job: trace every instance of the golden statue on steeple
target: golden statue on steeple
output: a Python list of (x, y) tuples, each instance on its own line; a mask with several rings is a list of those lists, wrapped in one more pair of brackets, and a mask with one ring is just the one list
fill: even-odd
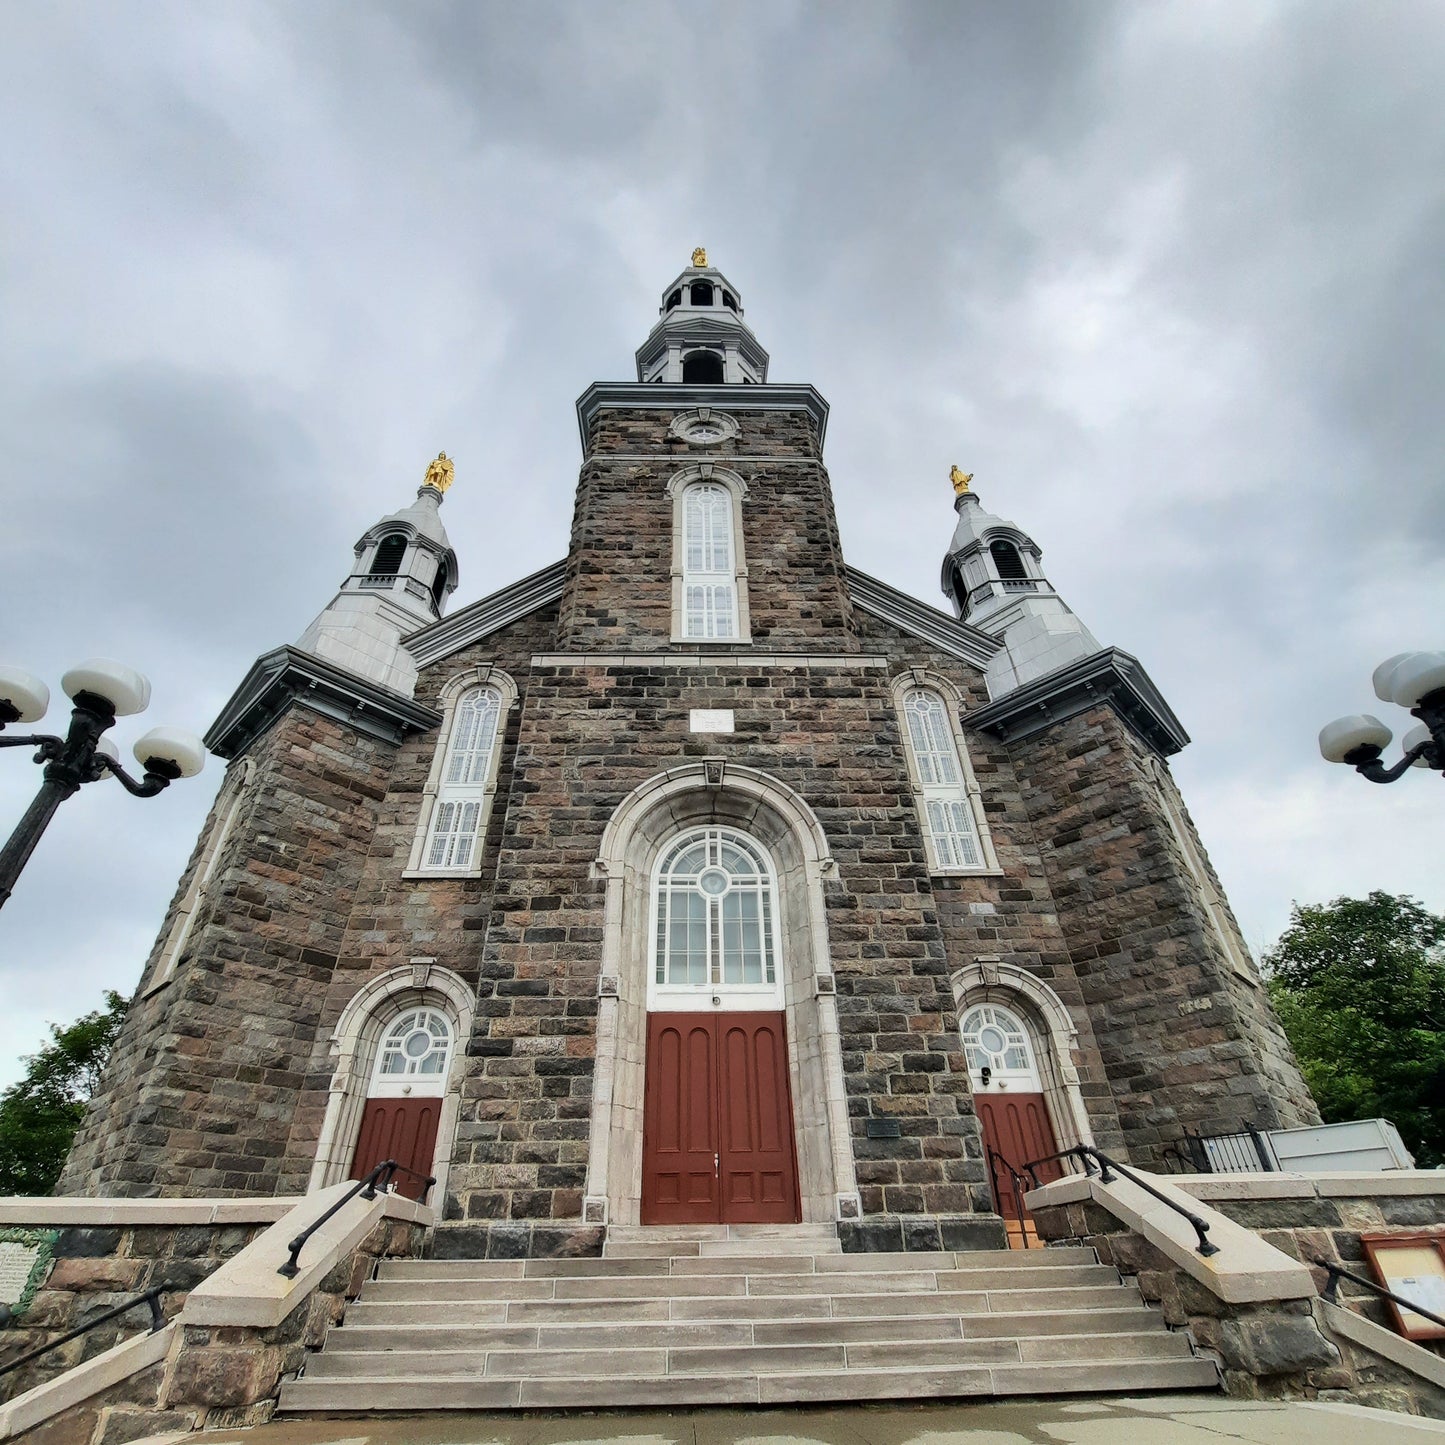
[(956, 496), (961, 496), (970, 491), (970, 484), (973, 478), (974, 473), (963, 473), (956, 464), (951, 467), (950, 477)]
[(441, 451), (429, 465), (422, 485), (431, 487), (443, 495), (454, 482), (454, 463)]
[(704, 247), (698, 247), (692, 252), (691, 261), (691, 266), (699, 268), (706, 268), (708, 264), (706, 250)]

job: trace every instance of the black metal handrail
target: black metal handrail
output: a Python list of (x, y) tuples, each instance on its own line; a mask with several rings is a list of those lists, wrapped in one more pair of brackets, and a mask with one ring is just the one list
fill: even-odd
[[(419, 1171), (403, 1165), (395, 1164), (393, 1171), (393, 1178), (396, 1173), (406, 1174), (420, 1181), (423, 1186), (421, 1194), (416, 1202), (425, 1205), (430, 1189), (437, 1183), (435, 1176), (424, 1175)], [(388, 1180), (387, 1188), (392, 1187), (392, 1181)]]
[(1399, 1307), (1421, 1316), (1440, 1326), (1445, 1328), (1445, 1318), (1423, 1306), (1404, 1299), (1376, 1282), (1327, 1261), (1313, 1258), (1310, 1263), (1327, 1271), (1329, 1278), (1323, 1297), (1328, 1302), (1338, 1305), (1338, 1282), (1343, 1278), (1369, 1289), (1376, 1294), (1393, 1302)]
[(1090, 1159), (1097, 1160), (1100, 1166), (1099, 1178), (1101, 1183), (1108, 1184), (1114, 1182), (1114, 1175), (1109, 1171), (1114, 1170), (1186, 1219), (1194, 1229), (1198, 1239), (1197, 1252), (1206, 1258), (1220, 1251), (1208, 1238), (1209, 1225), (1203, 1218), (1174, 1201), (1129, 1169), (1092, 1146), (1081, 1144), (1023, 1165), (1036, 1187), (1040, 1187), (1036, 1168), (1048, 1163), (1065, 1159), (1079, 1159), (1086, 1177), (1094, 1174)]
[(104, 1311), (53, 1340), (22, 1355), (0, 1367), (0, 1376), (7, 1374), (42, 1355), (87, 1333), (94, 1328), (126, 1313), (141, 1303), (149, 1304), (151, 1315), (150, 1334), (163, 1328), (166, 1322), (159, 1302), (162, 1295), (172, 1290), (172, 1286), (161, 1284)]
[(395, 1160), (387, 1160), (378, 1164), (345, 1195), (302, 1231), (289, 1245), (289, 1259), (279, 1267), (277, 1272), (284, 1277), (293, 1278), (299, 1273), (299, 1254), (306, 1243), (315, 1232), (358, 1194), (369, 1200), (375, 1200), (378, 1184), (384, 1192), (394, 1174), (400, 1167)]
[(1019, 1220), (1022, 1225), (1026, 1212), (1023, 1205), (1021, 1188), (1022, 1176), (1001, 1154), (989, 1146), (987, 1153), (991, 1171), (996, 1182), (998, 1169), (1002, 1168), (1007, 1173)]

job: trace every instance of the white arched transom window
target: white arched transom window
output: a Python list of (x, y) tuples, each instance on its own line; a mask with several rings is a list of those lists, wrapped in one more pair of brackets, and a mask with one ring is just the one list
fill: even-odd
[(734, 566), (733, 501), (727, 489), (715, 483), (705, 482), (687, 486), (683, 496), (683, 634), (686, 638), (736, 640), (739, 635), (736, 582)]
[(986, 1089), (1007, 1089), (1011, 1087), (1019, 1092), (1039, 1092), (1041, 1087), (1028, 1032), (1022, 1021), (1010, 1010), (995, 1004), (984, 1004), (970, 1009), (962, 1020), (961, 1031), (969, 1069), (977, 1082), (985, 1078), (983, 1070), (988, 1069)]
[(483, 686), (468, 690), (457, 702), (421, 867), (430, 870), (465, 870), (473, 867), (480, 847), (480, 829), (485, 816), (485, 802), (494, 771), (492, 767), (501, 713), (501, 694), (496, 688)]
[(902, 708), (926, 832), (936, 870), (983, 869), (987, 867), (974, 808), (945, 700), (936, 692), (926, 688), (912, 688), (903, 699)]
[(421, 1007), (404, 1011), (386, 1029), (379, 1044), (370, 1090), (371, 1097), (407, 1094), (440, 1094), (444, 1091), (451, 1055), (453, 1033), (449, 1020), (436, 1008)]
[(663, 851), (654, 875), (649, 993), (653, 1006), (695, 1008), (709, 999), (737, 1008), (781, 999), (776, 885), (773, 864), (762, 845), (742, 832), (727, 827), (703, 827), (684, 832)]

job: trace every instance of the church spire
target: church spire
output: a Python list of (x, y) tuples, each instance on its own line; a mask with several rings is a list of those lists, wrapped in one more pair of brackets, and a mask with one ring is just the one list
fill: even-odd
[(995, 699), (1031, 680), (1100, 650), (1100, 643), (1051, 587), (1041, 567), (1041, 548), (1017, 524), (987, 511), (971, 486), (973, 475), (953, 466), (950, 473), (958, 519), (942, 570), (941, 586), (959, 618), (1000, 639), (1006, 644), (989, 663), (987, 675), (991, 698)]
[(459, 583), (456, 559), (438, 510), (454, 478), (454, 463), (442, 452), (429, 464), (414, 502), (378, 522), (355, 543), (353, 569), (334, 599), (299, 638), (298, 647), (410, 697), (417, 677), (416, 664), (402, 644), (402, 638), (442, 616), (447, 598)]
[(706, 250), (700, 246), (693, 251), (689, 266), (663, 290), (659, 320), (635, 355), (639, 382), (698, 384), (765, 384), (769, 357), (743, 319), (743, 308), (738, 290), (716, 268), (709, 265)]

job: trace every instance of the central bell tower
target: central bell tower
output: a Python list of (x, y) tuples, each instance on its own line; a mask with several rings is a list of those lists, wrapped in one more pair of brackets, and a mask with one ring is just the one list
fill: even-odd
[(684, 384), (766, 384), (769, 357), (743, 319), (743, 309), (738, 290), (715, 268), (708, 266), (705, 248), (693, 251), (690, 265), (664, 289), (658, 321), (636, 355), (638, 382)]

